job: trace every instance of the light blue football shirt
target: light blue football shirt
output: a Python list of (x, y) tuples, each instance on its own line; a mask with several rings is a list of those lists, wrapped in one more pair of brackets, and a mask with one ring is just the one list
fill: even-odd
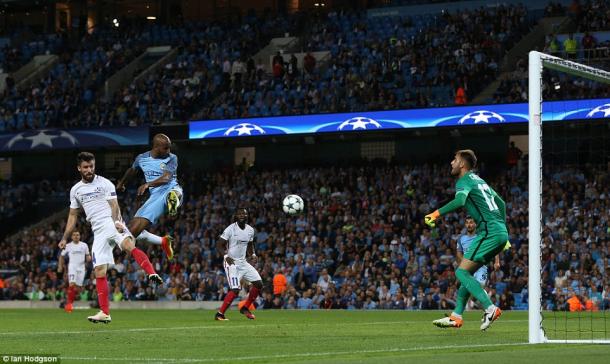
[(169, 189), (178, 185), (177, 179), (178, 157), (174, 154), (170, 153), (168, 157), (162, 158), (152, 158), (150, 150), (137, 156), (132, 166), (135, 169), (141, 169), (144, 174), (146, 182), (149, 183), (155, 180), (161, 176), (166, 172), (171, 172), (171, 179), (167, 184), (156, 187), (151, 187), (150, 190), (151, 194), (158, 191)]

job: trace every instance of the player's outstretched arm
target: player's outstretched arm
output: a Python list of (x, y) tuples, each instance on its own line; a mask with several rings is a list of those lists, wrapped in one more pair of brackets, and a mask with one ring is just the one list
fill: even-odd
[(65, 229), (62, 239), (59, 243), (58, 246), (60, 249), (64, 249), (66, 245), (67, 241), (75, 227), (80, 209), (76, 208), (70, 208), (70, 209)]
[(120, 192), (124, 192), (126, 183), (134, 177), (137, 173), (137, 169), (133, 167), (129, 167), (131, 168), (127, 169), (123, 176), (118, 182), (116, 186), (116, 190)]
[(424, 220), (426, 224), (431, 227), (435, 227), (435, 221), (442, 216), (459, 208), (464, 206), (467, 198), (467, 193), (458, 193), (453, 200), (443, 206), (439, 209), (425, 216)]
[(464, 206), (466, 202), (467, 196), (467, 194), (463, 193), (458, 193), (453, 200), (448, 203), (440, 208), (439, 207), (438, 211), (441, 216), (444, 215)]

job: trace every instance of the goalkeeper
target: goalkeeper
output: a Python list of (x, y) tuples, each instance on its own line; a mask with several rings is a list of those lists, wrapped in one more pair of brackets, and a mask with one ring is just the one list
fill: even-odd
[(471, 296), (483, 306), (484, 312), (480, 329), (485, 331), (503, 312), (493, 304), (485, 291), (473, 275), (481, 266), (489, 264), (494, 257), (504, 249), (508, 240), (508, 233), (506, 225), (506, 207), (504, 202), (491, 187), (472, 170), (476, 167), (477, 158), (472, 150), (461, 150), (456, 152), (455, 156), (451, 164), (451, 174), (458, 177), (455, 198), (439, 209), (425, 216), (425, 223), (431, 227), (435, 227), (435, 222), (438, 218), (459, 208), (464, 207), (477, 224), (477, 236), (465, 253), (455, 274), (461, 285), (457, 294), (455, 311), (449, 316), (432, 322), (438, 327), (461, 327), (463, 322), (461, 315), (468, 301)]

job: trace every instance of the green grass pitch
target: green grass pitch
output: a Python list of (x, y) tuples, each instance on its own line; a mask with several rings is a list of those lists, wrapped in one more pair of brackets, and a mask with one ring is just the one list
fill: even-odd
[(233, 308), (226, 314), (230, 321), (222, 322), (213, 321), (214, 312), (199, 310), (116, 310), (111, 312), (113, 322), (107, 325), (89, 323), (86, 318), (94, 310), (75, 310), (71, 315), (59, 310), (0, 310), (0, 354), (22, 353), (33, 354), (60, 354), (62, 363), (267, 363), (510, 363), (552, 363), (589, 364), (610, 362), (610, 345), (527, 345), (527, 312), (506, 312), (486, 333), (479, 330), (479, 313), (469, 312), (465, 315), (465, 325), (460, 329), (439, 329), (432, 326), (431, 321), (443, 315), (439, 312), (371, 311), (256, 311), (257, 319), (250, 322)]

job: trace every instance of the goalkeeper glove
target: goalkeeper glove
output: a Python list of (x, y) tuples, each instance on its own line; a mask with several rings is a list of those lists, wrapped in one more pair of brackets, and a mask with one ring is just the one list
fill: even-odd
[(512, 246), (510, 242), (511, 241), (507, 241), (503, 249), (503, 251), (505, 251), (509, 250)]
[(425, 224), (432, 228), (435, 227), (435, 220), (437, 220), (440, 216), (440, 214), (438, 210), (435, 211), (425, 216), (424, 220)]

